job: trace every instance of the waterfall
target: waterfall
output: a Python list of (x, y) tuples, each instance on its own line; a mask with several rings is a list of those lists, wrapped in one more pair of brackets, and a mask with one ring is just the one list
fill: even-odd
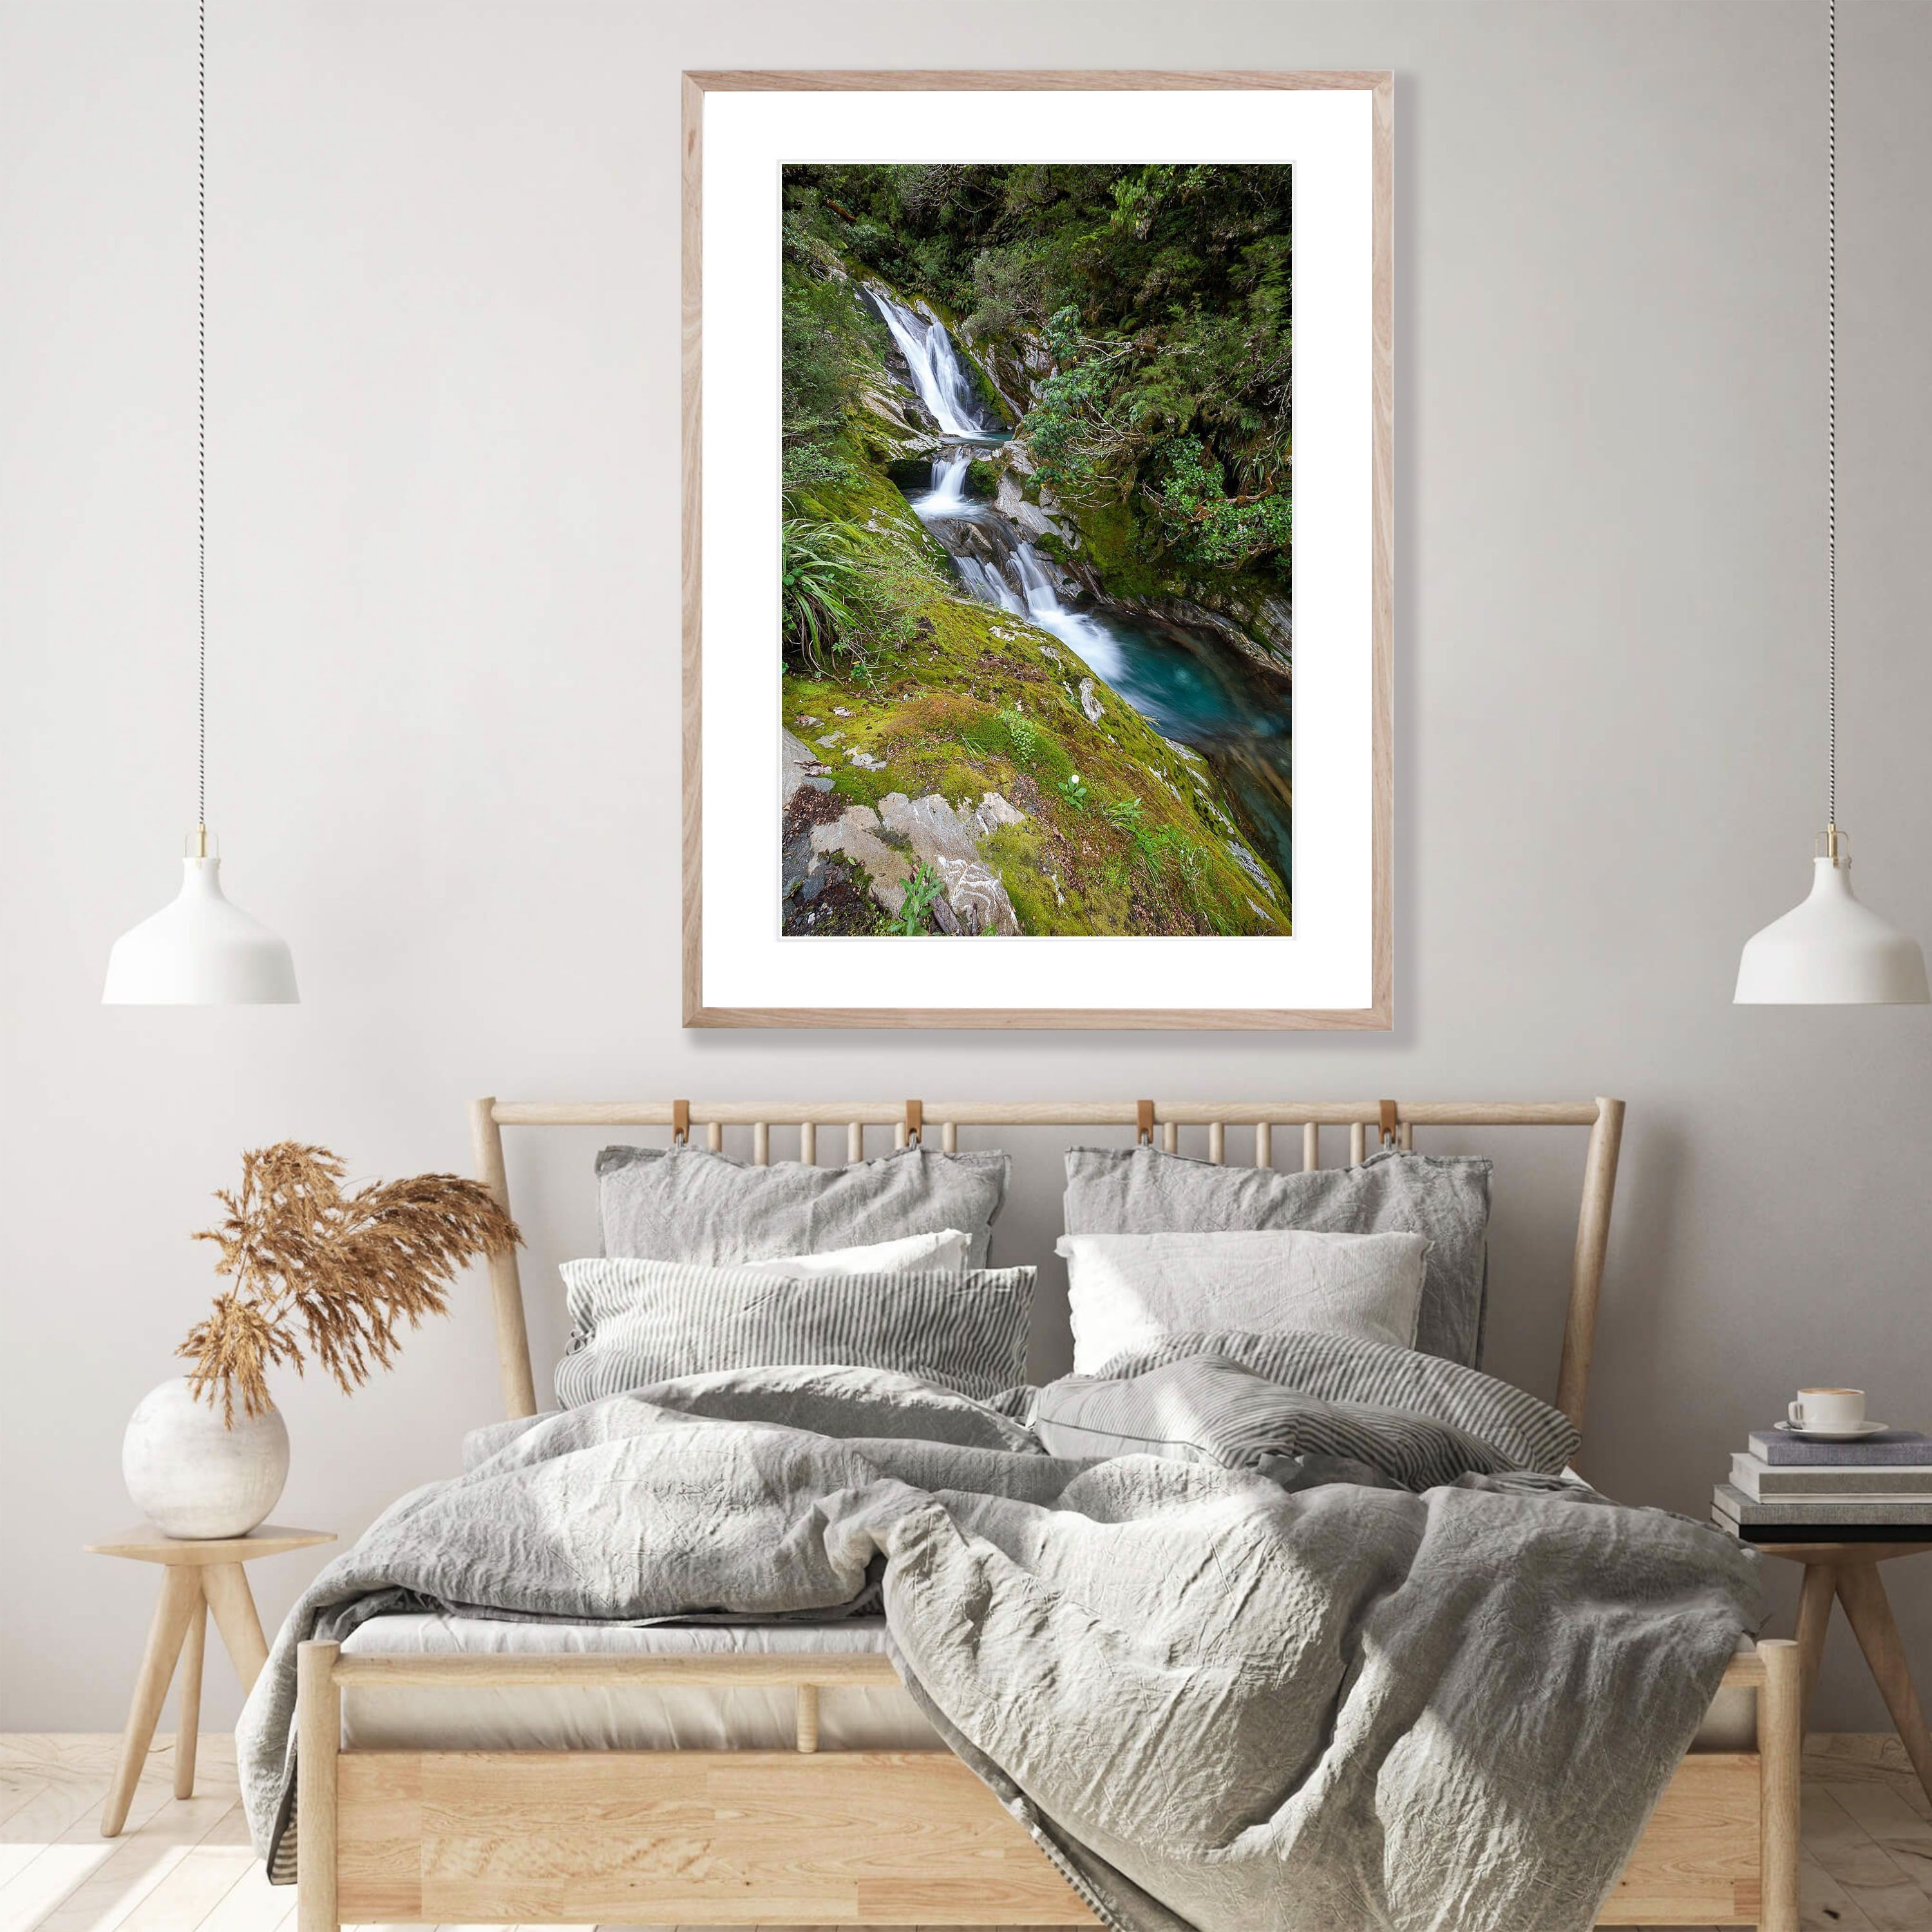
[(927, 494), (913, 500), (912, 507), (922, 520), (939, 517), (958, 517), (974, 514), (976, 507), (965, 494), (964, 482), (971, 452), (949, 447), (934, 458), (932, 466), (932, 488)]
[(1060, 638), (1104, 677), (1120, 658), (1118, 646), (1104, 623), (1063, 606), (1054, 577), (1031, 542), (1018, 537), (1006, 521), (965, 495), (964, 484), (972, 452), (948, 446), (932, 460), (930, 490), (910, 499), (910, 507), (951, 555), (963, 586), (977, 600), (1027, 619)]
[(1022, 541), (1016, 548), (1014, 560), (1025, 604), (1025, 613), (1032, 622), (1060, 638), (1104, 681), (1112, 682), (1118, 674), (1121, 654), (1114, 634), (1102, 622), (1065, 608), (1060, 601), (1057, 588), (1031, 542)]
[(1023, 595), (1007, 584), (1004, 577), (993, 567), (971, 556), (956, 556), (954, 561), (963, 584), (977, 600), (997, 607), (1016, 616), (1027, 616), (1029, 612)]
[[(908, 496), (909, 506), (952, 560), (962, 590), (975, 601), (1036, 626), (1058, 638), (1092, 674), (1173, 743), (1196, 747), (1251, 825), (1246, 832), (1270, 858), (1284, 883), (1291, 877), (1290, 803), (1292, 778), (1286, 685), (1260, 676), (1221, 640), (1102, 605), (1083, 613), (1061, 602), (1062, 574), (995, 505), (968, 498), (964, 488), (969, 464), (985, 442), (976, 447), (945, 445), (932, 458), (928, 489)], [(1247, 848), (1235, 840), (1232, 848), (1239, 862)]]
[(906, 362), (919, 397), (946, 435), (973, 437), (986, 434), (978, 404), (946, 328), (874, 288), (868, 290)]

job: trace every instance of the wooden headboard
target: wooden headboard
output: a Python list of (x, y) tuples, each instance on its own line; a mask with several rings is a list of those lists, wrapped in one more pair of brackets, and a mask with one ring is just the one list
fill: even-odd
[[(1556, 1405), (1582, 1430), (1596, 1318), (1604, 1268), (1624, 1112), (1622, 1101), (1601, 1097), (1586, 1102), (622, 1102), (528, 1103), (481, 1099), (471, 1103), (472, 1144), (478, 1173), (507, 1210), (511, 1207), (502, 1132), (504, 1126), (668, 1127), (677, 1139), (702, 1126), (710, 1148), (720, 1150), (727, 1126), (751, 1128), (754, 1161), (768, 1162), (773, 1126), (797, 1130), (800, 1160), (816, 1162), (819, 1127), (844, 1128), (848, 1161), (863, 1160), (867, 1127), (892, 1130), (895, 1147), (904, 1147), (937, 1126), (945, 1151), (955, 1151), (959, 1127), (1122, 1127), (1150, 1143), (1158, 1127), (1164, 1148), (1175, 1152), (1182, 1126), (1206, 1127), (1208, 1159), (1225, 1160), (1228, 1127), (1252, 1127), (1254, 1165), (1272, 1166), (1275, 1128), (1300, 1128), (1304, 1169), (1319, 1167), (1322, 1129), (1347, 1129), (1351, 1165), (1364, 1159), (1371, 1130), (1381, 1144), (1412, 1148), (1418, 1128), (1583, 1127), (1589, 1130)], [(538, 1413), (518, 1259), (513, 1250), (492, 1258), (490, 1270), (501, 1383), (506, 1414), (513, 1419)]]

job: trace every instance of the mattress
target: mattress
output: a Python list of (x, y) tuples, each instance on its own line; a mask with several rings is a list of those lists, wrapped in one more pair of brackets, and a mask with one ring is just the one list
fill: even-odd
[[(345, 1687), (343, 1699), (344, 1748), (449, 1750), (795, 1749), (796, 1698), (790, 1688), (677, 1686), (661, 1689), (635, 1684)], [(887, 1643), (883, 1618), (857, 1618), (827, 1624), (636, 1626), (517, 1622), (440, 1614), (406, 1614), (369, 1619), (343, 1642), (345, 1654), (604, 1654), (610, 1656), (884, 1652)], [(820, 1748), (902, 1751), (945, 1748), (910, 1696), (900, 1685), (825, 1686), (818, 1694)]]
[[(682, 1686), (660, 1689), (634, 1684), (600, 1687), (584, 1685), (345, 1686), (342, 1703), (344, 1748), (454, 1750), (794, 1749), (796, 1704), (790, 1689)], [(828, 1624), (637, 1626), (514, 1622), (438, 1613), (375, 1617), (358, 1627), (343, 1643), (345, 1654), (603, 1654), (610, 1656), (884, 1652), (887, 1645), (883, 1618), (858, 1618)], [(826, 1750), (931, 1750), (944, 1747), (908, 1692), (896, 1685), (826, 1687), (819, 1694), (820, 1746)], [(1694, 1751), (1750, 1750), (1755, 1744), (1755, 1700), (1748, 1689), (1720, 1691), (1691, 1745)]]

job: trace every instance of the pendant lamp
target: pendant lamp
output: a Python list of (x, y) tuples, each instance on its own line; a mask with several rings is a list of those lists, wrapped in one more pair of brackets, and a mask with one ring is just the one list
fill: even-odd
[(206, 0), (200, 0), (197, 42), (197, 333), (198, 758), (197, 823), (184, 848), (182, 887), (173, 902), (117, 940), (110, 955), (103, 998), (104, 1004), (218, 1005), (295, 1003), (298, 1000), (292, 956), (286, 942), (225, 898), (220, 885), (219, 852), (206, 824)]
[(1837, 824), (1837, 3), (1828, 6), (1828, 571), (1829, 660), (1828, 823), (1814, 852), (1812, 888), (1799, 906), (1752, 936), (1743, 949), (1734, 997), (1737, 1004), (1927, 1004), (1931, 998), (1921, 946), (1860, 902), (1851, 890), (1850, 842)]

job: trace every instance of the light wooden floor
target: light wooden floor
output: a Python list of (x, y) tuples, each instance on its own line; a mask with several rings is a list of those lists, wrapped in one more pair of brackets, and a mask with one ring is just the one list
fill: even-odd
[[(293, 1924), (294, 1889), (270, 1888), (250, 1851), (238, 1802), (231, 1738), (205, 1735), (200, 1743), (196, 1797), (173, 1799), (172, 1742), (158, 1744), (136, 1790), (125, 1834), (114, 1841), (98, 1838), (98, 1821), (118, 1739), (104, 1736), (0, 1735), (0, 1932), (270, 1932)], [(1807, 1932), (1932, 1932), (1932, 1808), (1892, 1738), (1851, 1736), (1812, 1738), (1804, 1762), (1802, 1922)]]

